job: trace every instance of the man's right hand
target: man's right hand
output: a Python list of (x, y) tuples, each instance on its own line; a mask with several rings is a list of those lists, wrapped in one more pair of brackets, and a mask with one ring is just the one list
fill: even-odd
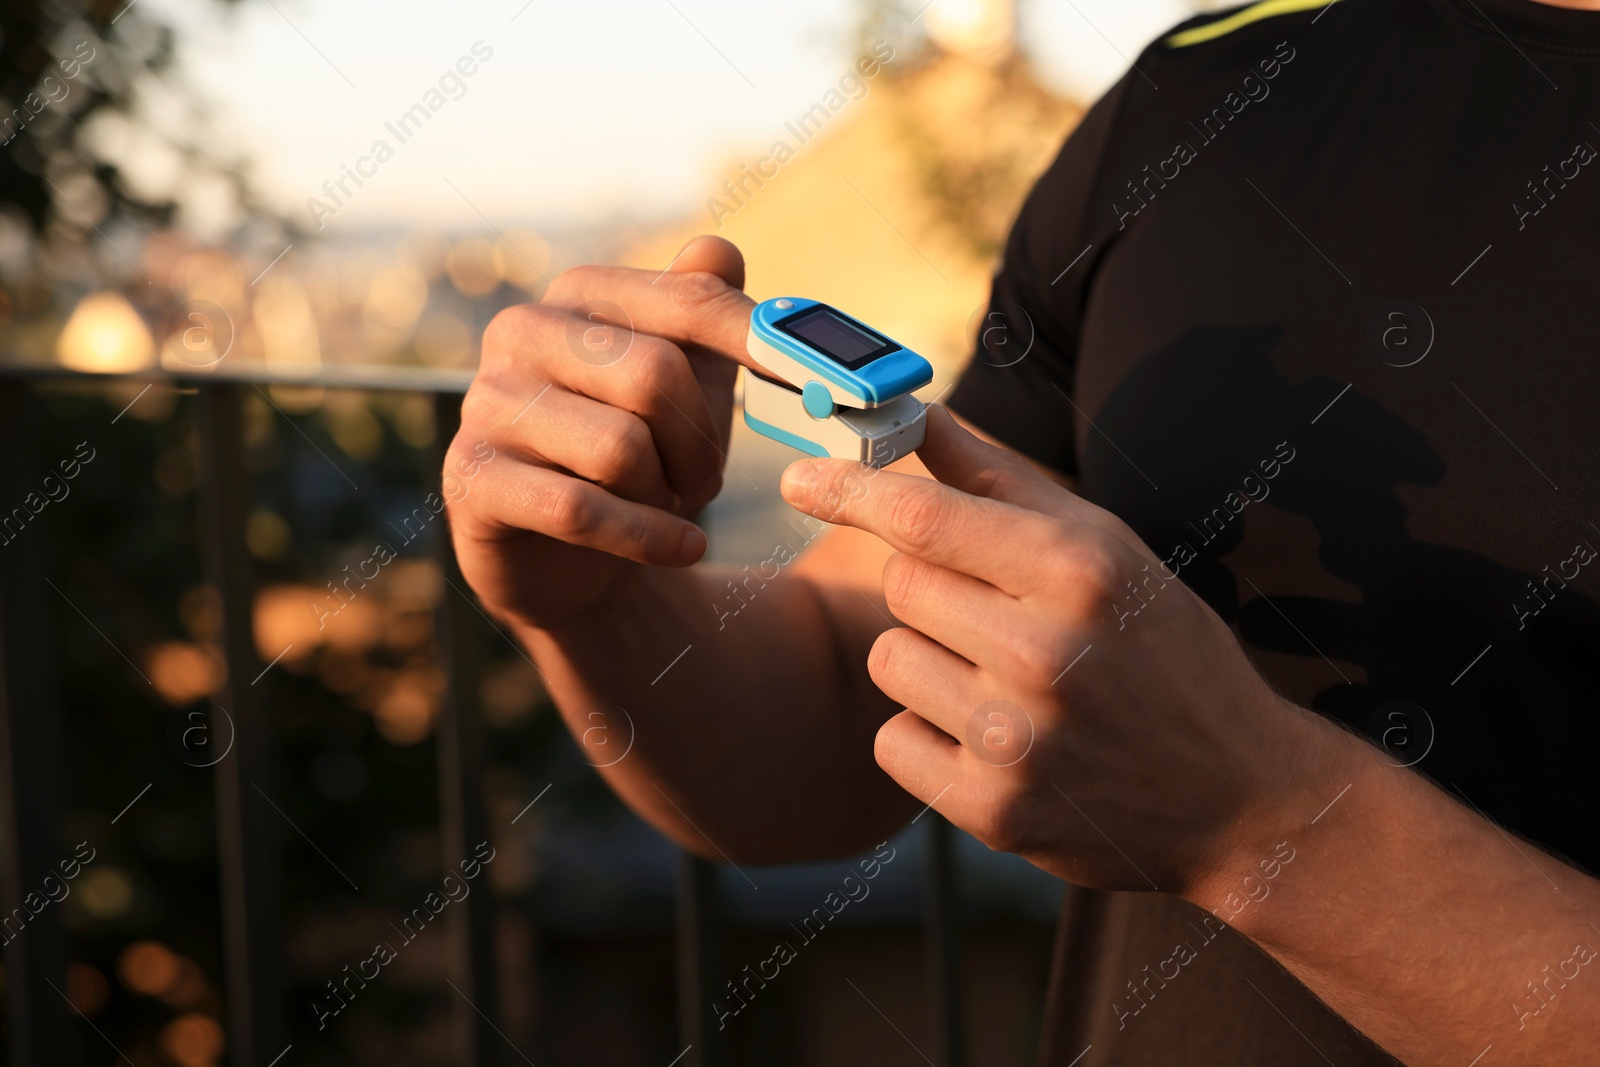
[[(464, 493), (450, 503), (451, 530), (462, 573), (490, 609), (526, 625), (546, 630), (593, 607), (625, 576), (645, 566), (685, 567), (699, 560), (707, 547), (705, 535), (692, 521), (721, 488), (732, 414), (732, 391), (738, 363), (747, 363), (746, 338), (753, 301), (742, 292), (744, 265), (738, 248), (718, 237), (692, 239), (667, 272), (592, 266), (576, 268), (554, 278), (539, 304), (510, 307), (496, 316), (484, 333), (479, 370), (463, 402), (461, 426), (446, 456), (445, 476), (476, 467)], [(494, 449), (492, 462), (483, 462), (484, 442)]]

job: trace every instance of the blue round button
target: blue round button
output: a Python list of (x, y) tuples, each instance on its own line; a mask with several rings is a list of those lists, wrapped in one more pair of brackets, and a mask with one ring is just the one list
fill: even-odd
[(803, 404), (808, 414), (818, 420), (830, 417), (834, 412), (835, 406), (827, 386), (819, 381), (813, 380), (805, 384), (802, 391)]

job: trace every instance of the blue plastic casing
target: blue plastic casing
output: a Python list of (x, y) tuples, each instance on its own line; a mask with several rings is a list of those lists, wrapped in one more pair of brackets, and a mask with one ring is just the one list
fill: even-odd
[(750, 413), (747, 407), (744, 414), (745, 423), (759, 434), (815, 457), (826, 458), (830, 455), (827, 448), (820, 444), (758, 418)]
[[(790, 297), (769, 299), (758, 304), (752, 311), (751, 328), (759, 339), (798, 362), (813, 374), (867, 404), (881, 404), (928, 384), (933, 378), (932, 366), (924, 357), (904, 347), (873, 360), (857, 370), (850, 370), (777, 327), (777, 323), (819, 305), (820, 301)], [(877, 331), (860, 324), (872, 334), (882, 337)], [(792, 382), (798, 388), (805, 382)]]

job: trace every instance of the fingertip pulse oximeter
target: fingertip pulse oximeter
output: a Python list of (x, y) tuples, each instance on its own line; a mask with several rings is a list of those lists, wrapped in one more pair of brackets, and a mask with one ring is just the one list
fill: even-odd
[(926, 407), (910, 393), (932, 381), (933, 369), (927, 359), (824, 303), (802, 298), (774, 298), (758, 304), (752, 311), (747, 343), (748, 354), (766, 373), (744, 368), (744, 420), (755, 432), (814, 456), (853, 460), (880, 468), (910, 453), (923, 443)]

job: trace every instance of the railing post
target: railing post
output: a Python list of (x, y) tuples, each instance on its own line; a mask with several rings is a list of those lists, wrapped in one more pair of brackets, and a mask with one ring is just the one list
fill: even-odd
[[(14, 922), (5, 923), (6, 998), (12, 1062), (20, 1067), (42, 1064), (74, 1065), (81, 1062), (72, 1008), (65, 999), (68, 944), (59, 905), (48, 904), (35, 916), (23, 904), (25, 894), (42, 894), (41, 881), (46, 875), (61, 875), (56, 864), (72, 855), (59, 838), (62, 755), (59, 737), (60, 702), (56, 664), (58, 626), (52, 622), (56, 598), (45, 583), (50, 542), (47, 515), (41, 513), (9, 543), (0, 544), (0, 780), (0, 801), (3, 805), (4, 868), (0, 875), (5, 920), (18, 908), (31, 917), (19, 933)], [(38, 487), (32, 462), (33, 396), (27, 384), (13, 381), (0, 385), (0, 508), (18, 506)]]
[(676, 896), (677, 923), (676, 940), (680, 1043), (690, 1047), (682, 1062), (686, 1067), (726, 1067), (730, 1060), (726, 1033), (720, 1027), (712, 1007), (714, 1000), (726, 1001), (728, 997), (722, 986), (725, 963), (716, 866), (690, 853), (680, 852)]
[[(483, 720), (480, 691), (485, 636), (473, 606), (462, 601), (465, 590), (447, 528), (437, 530), (438, 562), (444, 581), (438, 614), (438, 642), (441, 665), (446, 677), (445, 696), (437, 728), (438, 780), (443, 860), (448, 872), (489, 837), (482, 785), (484, 768)], [(494, 940), (495, 901), (486, 883), (451, 909), (447, 920), (451, 976), (459, 995), (453, 995), (454, 1061), (467, 1066), (505, 1061), (511, 1051), (492, 1021), (500, 1016)], [(442, 468), (444, 454), (459, 425), (461, 397), (434, 394), (436, 435), (425, 483), (434, 484)]]
[(961, 1067), (965, 1060), (960, 958), (959, 915), (952, 827), (942, 816), (931, 811), (924, 877), (925, 908), (924, 915), (925, 966), (930, 1027), (934, 1035), (934, 1058), (939, 1067)]
[(201, 384), (195, 406), (199, 455), (198, 534), (204, 578), (215, 592), (221, 612), (221, 647), (228, 669), (212, 701), (212, 731), (221, 746), (231, 723), (232, 747), (214, 768), (228, 1029), (228, 1054), (231, 1067), (268, 1067), (285, 1051), (281, 947), (278, 931), (280, 901), (278, 830), (268, 797), (274, 793), (276, 747), (274, 722), (263, 689), (268, 686), (253, 637), (253, 570), (243, 537), (251, 497), (242, 452), (241, 386), (221, 382)]

